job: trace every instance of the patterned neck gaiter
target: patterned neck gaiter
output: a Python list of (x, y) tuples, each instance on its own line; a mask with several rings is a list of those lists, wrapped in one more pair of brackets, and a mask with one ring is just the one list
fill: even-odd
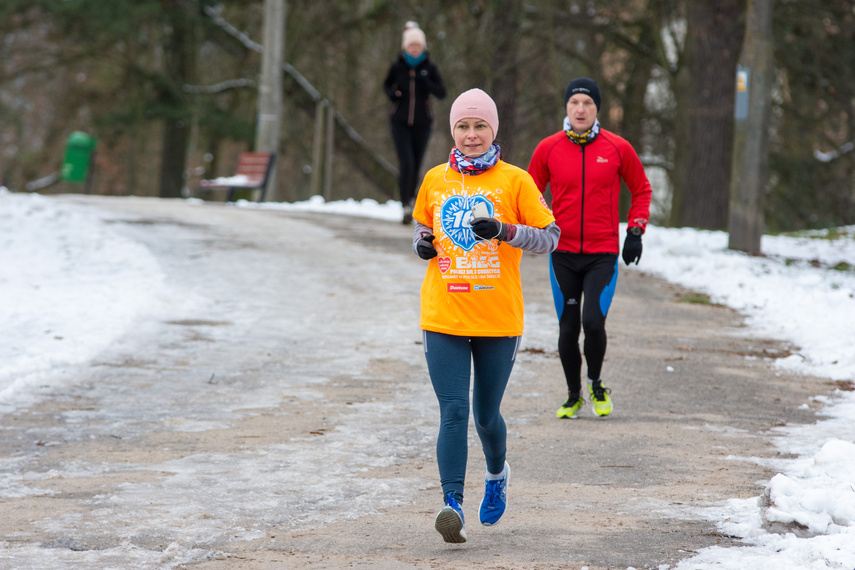
[(564, 118), (563, 129), (568, 138), (574, 143), (581, 146), (588, 144), (594, 140), (600, 131), (599, 119), (595, 119), (595, 121), (591, 128), (584, 133), (576, 133), (571, 127), (569, 118), (565, 116)]
[(501, 148), (496, 144), (492, 144), (489, 150), (481, 156), (473, 157), (466, 157), (462, 153), (456, 146), (452, 148), (449, 158), (449, 164), (452, 169), (463, 174), (470, 175), (477, 175), (487, 171), (494, 166), (500, 158)]

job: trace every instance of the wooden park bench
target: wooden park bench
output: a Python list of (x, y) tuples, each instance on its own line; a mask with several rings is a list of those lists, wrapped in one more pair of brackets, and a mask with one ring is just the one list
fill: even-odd
[(230, 202), (234, 201), (236, 190), (247, 189), (260, 191), (259, 202), (264, 200), (270, 175), (275, 162), (275, 154), (271, 153), (249, 152), (244, 152), (239, 155), (237, 167), (233, 176), (199, 181), (199, 190), (227, 190), (226, 201)]

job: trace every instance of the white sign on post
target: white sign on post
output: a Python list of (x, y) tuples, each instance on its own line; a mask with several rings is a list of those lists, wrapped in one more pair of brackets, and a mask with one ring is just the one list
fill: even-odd
[(737, 66), (736, 86), (735, 107), (735, 120), (745, 120), (748, 118), (749, 106), (749, 95), (750, 73), (750, 68)]

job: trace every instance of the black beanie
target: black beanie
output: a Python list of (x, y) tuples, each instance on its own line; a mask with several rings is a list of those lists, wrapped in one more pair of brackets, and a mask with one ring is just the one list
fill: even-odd
[(590, 96), (594, 101), (598, 111), (599, 112), (601, 104), (601, 99), (600, 90), (596, 82), (592, 79), (584, 77), (571, 80), (565, 91), (564, 102), (565, 107), (571, 96), (577, 93), (581, 93)]

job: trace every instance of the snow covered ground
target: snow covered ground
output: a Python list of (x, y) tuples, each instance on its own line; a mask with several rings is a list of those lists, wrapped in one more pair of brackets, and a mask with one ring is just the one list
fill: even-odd
[[(744, 538), (745, 548), (709, 548), (675, 566), (672, 570), (855, 568), (855, 437), (851, 426), (855, 417), (855, 392), (849, 391), (855, 379), (855, 227), (791, 236), (763, 236), (763, 257), (754, 257), (727, 250), (726, 233), (650, 227), (645, 235), (642, 263), (629, 269), (646, 271), (710, 296), (712, 302), (725, 304), (744, 313), (755, 334), (789, 341), (800, 348), (787, 358), (776, 359), (777, 366), (838, 381), (841, 388), (830, 396), (816, 395), (826, 406), (822, 413), (829, 418), (814, 425), (778, 428), (775, 443), (783, 451), (798, 457), (769, 465), (779, 473), (770, 480), (762, 497), (713, 505), (700, 514), (718, 522), (723, 533)], [(42, 376), (59, 367), (86, 362), (120, 336), (134, 317), (164, 310), (163, 274), (152, 254), (139, 244), (121, 236), (85, 210), (33, 195), (13, 194), (0, 187), (0, 414), (10, 413), (38, 399)], [(327, 203), (317, 196), (307, 202), (288, 204), (239, 202), (240, 207), (300, 210), (398, 220), (402, 214), (399, 203), (379, 204), (371, 200)], [(102, 306), (96, 318), (81, 307)], [(15, 491), (0, 484), (0, 498)]]

